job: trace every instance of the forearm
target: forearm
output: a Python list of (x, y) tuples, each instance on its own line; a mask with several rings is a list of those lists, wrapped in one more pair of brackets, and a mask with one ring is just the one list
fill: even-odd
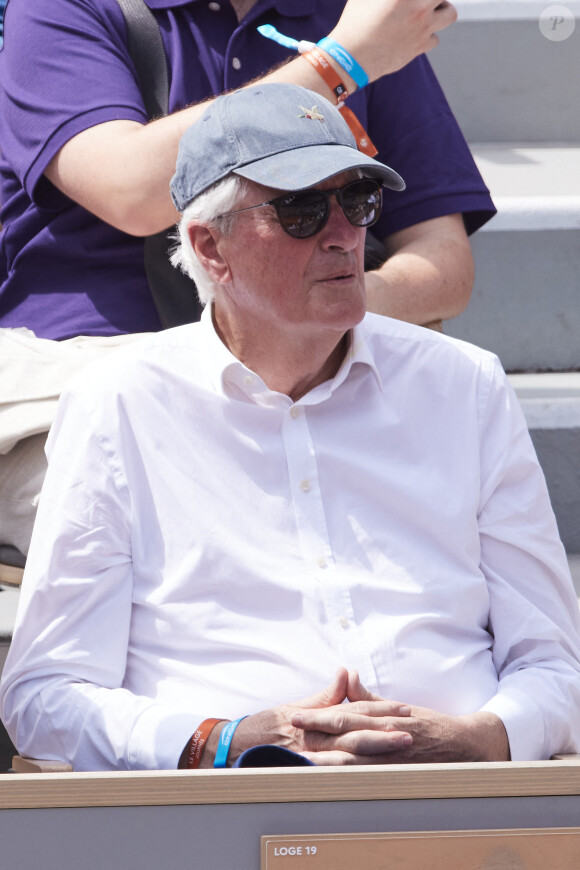
[(505, 727), (501, 719), (494, 714), (483, 711), (459, 717), (463, 730), (465, 759), (458, 759), (472, 762), (487, 761), (507, 761), (511, 759), (509, 741)]
[[(135, 121), (117, 120), (99, 124), (80, 133), (67, 142), (47, 167), (46, 174), (52, 183), (69, 197), (108, 223), (130, 234), (142, 236), (162, 230), (176, 223), (178, 216), (169, 197), (169, 183), (174, 171), (179, 141), (182, 135), (201, 115), (208, 105), (207, 100), (145, 125)], [(437, 43), (434, 33), (455, 21), (455, 10), (448, 4), (438, 4), (433, 0), (376, 0), (365, 4), (362, 11), (360, 3), (349, 0), (339, 21), (330, 35), (352, 53), (367, 72), (371, 81), (396, 70)], [(308, 88), (335, 102), (335, 98), (325, 82), (305, 59), (297, 56), (288, 63), (264, 75), (259, 81), (291, 82)], [(354, 82), (330, 56), (329, 61), (351, 92), (357, 88)]]
[[(264, 711), (244, 718), (237, 727), (232, 738), (227, 757), (227, 766), (231, 767), (241, 754), (252, 747), (266, 744), (280, 746), (296, 752), (301, 752), (304, 748), (299, 729), (292, 728), (290, 721), (290, 708), (280, 707)], [(214, 765), (220, 739), (223, 729), (228, 725), (228, 721), (223, 721), (213, 728), (204, 745), (199, 765), (199, 769), (212, 769)]]
[[(184, 132), (198, 120), (213, 100), (212, 98), (144, 125), (128, 120), (111, 121), (85, 130), (66, 143), (46, 168), (46, 176), (61, 191), (105, 222), (131, 235), (144, 236), (158, 232), (178, 222), (179, 214), (171, 201), (169, 185), (175, 169), (180, 139)], [(299, 57), (258, 81), (292, 82), (308, 88), (335, 102), (332, 94), (324, 81), (305, 60)]]
[(449, 319), (461, 313), (468, 304), (473, 283), (474, 271), (471, 249), (460, 215), (450, 215), (421, 223), (393, 235), (387, 241), (388, 259), (380, 268), (365, 274), (368, 311), (418, 324), (426, 324), (432, 321)]

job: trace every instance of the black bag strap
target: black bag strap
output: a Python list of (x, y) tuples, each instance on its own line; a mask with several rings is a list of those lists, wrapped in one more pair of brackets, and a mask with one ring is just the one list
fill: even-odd
[[(169, 114), (169, 88), (166, 58), (160, 31), (153, 13), (143, 0), (117, 0), (126, 20), (129, 51), (137, 72), (141, 92), (149, 120)], [(144, 239), (144, 265), (151, 293), (164, 328), (180, 325), (198, 320), (201, 314), (202, 307), (198, 299), (194, 283), (188, 276), (172, 266), (169, 260), (169, 251), (172, 246), (174, 227), (155, 234)]]
[[(160, 32), (154, 15), (143, 0), (117, 0), (126, 20), (129, 51), (137, 71), (143, 100), (150, 120), (167, 114), (169, 90), (166, 57)], [(198, 320), (202, 310), (192, 280), (173, 267), (169, 260), (169, 250), (173, 243), (172, 228), (145, 238), (144, 263), (148, 281), (163, 327), (167, 328)], [(367, 230), (365, 249), (365, 270), (376, 269), (387, 257), (386, 250), (380, 241)]]
[(142, 95), (149, 119), (168, 114), (169, 91), (166, 58), (161, 36), (155, 17), (143, 0), (116, 0), (124, 13), (127, 26), (129, 52), (137, 71)]

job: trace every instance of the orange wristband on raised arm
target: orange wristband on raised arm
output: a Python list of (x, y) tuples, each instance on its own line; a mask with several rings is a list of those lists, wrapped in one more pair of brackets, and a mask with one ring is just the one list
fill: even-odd
[(339, 76), (322, 51), (315, 46), (306, 52), (302, 53), (300, 56), (307, 60), (316, 71), (323, 79), (335, 96), (338, 103), (342, 102), (348, 96), (348, 92), (346, 86)]
[(339, 109), (342, 113), (356, 140), (358, 149), (369, 156), (374, 157), (378, 152), (364, 128), (354, 113), (343, 102), (348, 95), (346, 86), (339, 76), (322, 51), (315, 46), (308, 51), (301, 54), (323, 79), (329, 88), (334, 94), (337, 100)]
[(198, 727), (194, 733), (183, 751), (178, 764), (178, 769), (197, 769), (199, 766), (204, 746), (214, 727), (225, 719), (205, 719)]

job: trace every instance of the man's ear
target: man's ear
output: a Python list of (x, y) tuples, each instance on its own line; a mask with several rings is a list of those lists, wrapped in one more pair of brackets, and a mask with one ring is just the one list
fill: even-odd
[(231, 276), (228, 264), (220, 252), (219, 240), (222, 238), (220, 233), (214, 228), (192, 222), (187, 227), (188, 236), (194, 252), (211, 279), (217, 283), (225, 283), (230, 280)]

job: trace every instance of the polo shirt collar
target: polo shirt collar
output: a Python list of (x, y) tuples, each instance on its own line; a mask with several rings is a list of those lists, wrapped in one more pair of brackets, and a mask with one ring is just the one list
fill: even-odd
[[(288, 17), (298, 17), (310, 14), (315, 11), (317, 4), (317, 0), (272, 0), (269, 3), (258, 0), (257, 4), (251, 11), (259, 11), (260, 7), (269, 8), (274, 8), (278, 12)], [(145, 0), (147, 6), (152, 9), (166, 9), (188, 5), (203, 2), (207, 4), (208, 0)]]

